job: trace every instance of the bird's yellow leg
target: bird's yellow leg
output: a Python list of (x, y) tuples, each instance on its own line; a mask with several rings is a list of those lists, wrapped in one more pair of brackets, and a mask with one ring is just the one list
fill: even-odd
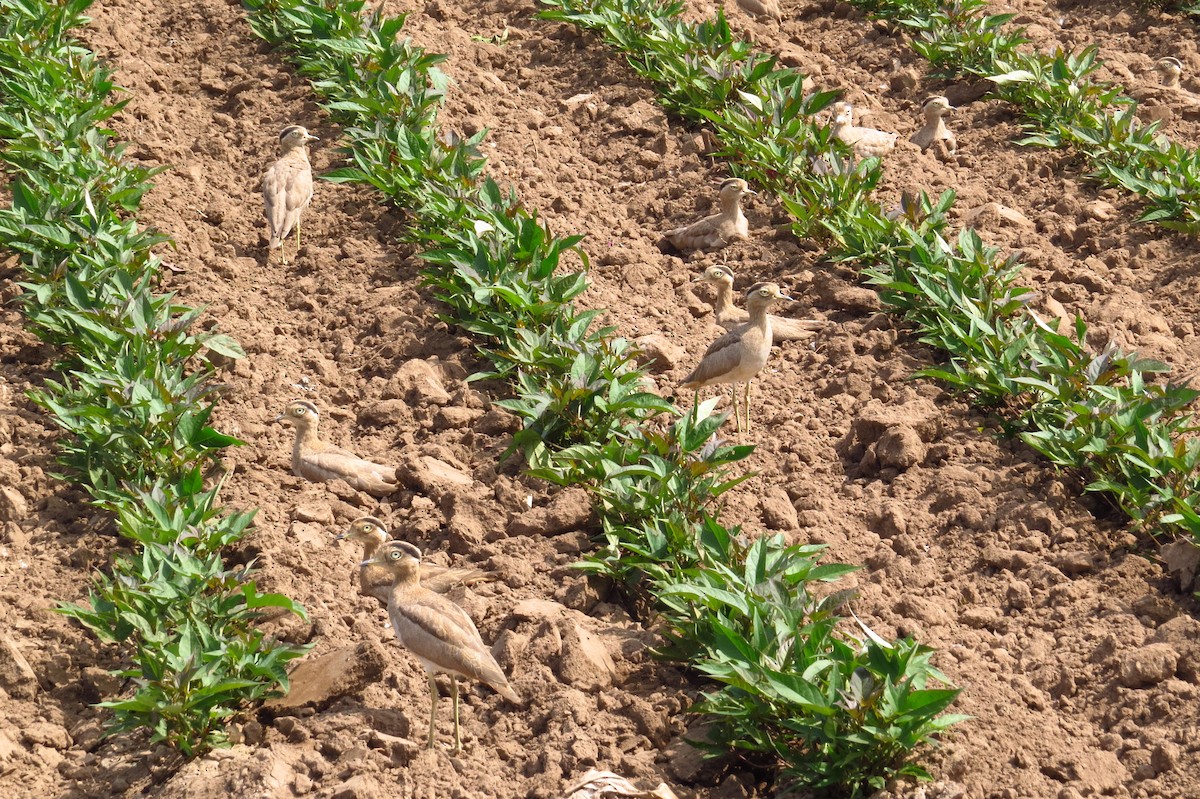
[(732, 398), (733, 410), (735, 418), (735, 431), (739, 433), (741, 432), (741, 416), (739, 412), (738, 394), (737, 385), (735, 382), (731, 387), (732, 391)]
[(743, 402), (746, 421), (746, 432), (750, 433), (750, 394), (751, 380), (747, 380), (745, 385), (744, 396), (744, 402)]
[(297, 253), (299, 249), (301, 242), (301, 223), (300, 219), (297, 219), (296, 224), (296, 239)]
[(457, 678), (451, 675), (452, 690), (454, 717), (454, 732), (455, 740), (454, 753), (460, 752), (462, 748), (460, 736), (459, 705), (459, 688)]
[(428, 675), (430, 690), (430, 700), (431, 704), (428, 735), (427, 742), (427, 748), (431, 749), (434, 747), (435, 729), (436, 707), (438, 696), (438, 691), (435, 679), (434, 673), (430, 672)]

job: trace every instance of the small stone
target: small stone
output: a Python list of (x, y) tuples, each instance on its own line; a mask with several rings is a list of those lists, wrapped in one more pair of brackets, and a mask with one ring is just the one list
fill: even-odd
[(458, 406), (448, 406), (440, 409), (437, 414), (435, 424), (437, 430), (459, 429), (468, 427), (484, 414), (483, 410)]
[(313, 523), (330, 525), (334, 524), (335, 519), (332, 509), (326, 504), (301, 504), (292, 509), (291, 518), (295, 521), (303, 523)]
[(1191, 592), (1196, 584), (1197, 573), (1200, 573), (1200, 546), (1189, 540), (1182, 540), (1163, 546), (1160, 550), (1160, 554), (1168, 571), (1176, 575), (1179, 581), (1180, 590), (1184, 592)]
[(1179, 746), (1170, 742), (1162, 742), (1151, 751), (1151, 764), (1157, 773), (1161, 773), (1174, 771), (1179, 765), (1182, 753)]
[[(391, 659), (381, 645), (370, 640), (355, 647), (347, 647), (320, 655), (306, 657), (290, 674), (290, 691), (286, 696), (268, 701), (266, 706), (276, 710), (297, 708), (307, 705), (324, 706), (338, 697), (357, 694), (381, 678)], [(278, 728), (281, 719), (276, 722)]]
[(1194, 684), (1200, 683), (1200, 622), (1188, 615), (1181, 615), (1160, 624), (1150, 642), (1168, 644), (1179, 656), (1175, 671), (1180, 678)]
[(17, 699), (31, 700), (36, 697), (39, 687), (36, 675), (12, 638), (6, 634), (0, 634), (0, 687), (10, 696)]
[(412, 411), (408, 404), (402, 399), (394, 398), (381, 400), (364, 408), (359, 415), (360, 421), (379, 426), (391, 426), (402, 425), (412, 419)]
[(1169, 600), (1160, 594), (1151, 593), (1135, 599), (1131, 604), (1132, 611), (1140, 618), (1146, 619), (1156, 626), (1169, 621), (1179, 615), (1179, 608), (1178, 603)]
[(474, 482), (471, 476), (443, 461), (432, 456), (411, 454), (401, 459), (396, 471), (397, 477), (404, 486), (413, 490), (418, 490), (433, 498), (438, 499), (447, 494), (471, 486)]
[(27, 743), (41, 745), (57, 750), (66, 750), (72, 746), (72, 740), (68, 731), (60, 725), (42, 721), (38, 721), (21, 727), (21, 739)]
[(1121, 659), (1119, 670), (1121, 684), (1130, 688), (1142, 688), (1157, 684), (1174, 675), (1179, 658), (1178, 654), (1169, 644), (1149, 644), (1126, 653)]
[(429, 362), (421, 359), (413, 359), (401, 365), (393, 379), (400, 387), (404, 399), (418, 406), (427, 404), (446, 405), (450, 403), (451, 397), (444, 386), (438, 368)]
[(881, 468), (893, 468), (904, 471), (923, 462), (926, 455), (926, 446), (917, 432), (912, 427), (902, 425), (886, 430), (879, 439), (875, 450), (877, 459)]
[(688, 740), (704, 741), (708, 734), (708, 725), (701, 724), (690, 729), (684, 734), (673, 739), (666, 749), (667, 767), (673, 776), (681, 782), (687, 784), (693, 784), (697, 782), (709, 760), (703, 751), (693, 746)]
[(1053, 565), (1065, 574), (1075, 576), (1089, 573), (1095, 569), (1095, 562), (1092, 553), (1084, 551), (1075, 551), (1058, 554), (1053, 560)]
[(1006, 599), (1010, 607), (1016, 610), (1024, 610), (1030, 608), (1033, 603), (1032, 592), (1030, 586), (1026, 582), (1019, 580), (1014, 580), (1010, 584), (1006, 592)]
[(761, 508), (763, 521), (768, 529), (786, 531), (796, 530), (799, 526), (798, 515), (796, 510), (784, 489), (779, 486), (771, 486), (759, 500)]
[(638, 338), (633, 341), (633, 345), (639, 351), (637, 362), (653, 373), (663, 373), (672, 371), (688, 357), (685, 349), (673, 343), (663, 336), (656, 334), (649, 334)]
[(569, 619), (564, 619), (561, 623), (562, 651), (558, 663), (557, 674), (564, 683), (585, 691), (596, 691), (612, 686), (617, 673), (614, 662), (600, 639)]
[(0, 521), (20, 521), (28, 517), (28, 505), (22, 494), (11, 486), (0, 487)]
[(586, 490), (578, 488), (568, 488), (554, 495), (547, 507), (535, 507), (509, 521), (507, 531), (510, 536), (525, 535), (542, 535), (553, 536), (587, 527), (593, 514), (590, 496)]

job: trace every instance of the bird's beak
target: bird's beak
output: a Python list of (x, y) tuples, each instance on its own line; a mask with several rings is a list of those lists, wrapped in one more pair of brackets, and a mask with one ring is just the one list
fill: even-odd
[(706, 275), (702, 275), (695, 278), (691, 281), (693, 283), (704, 282), (708, 279)]
[(306, 134), (306, 141), (315, 141), (320, 139), (316, 136), (311, 134)]
[(348, 536), (349, 532), (343, 532), (335, 536), (334, 541), (339, 541), (344, 539)]
[(753, 195), (757, 196), (757, 192), (751, 189), (747, 188), (743, 193), (746, 194)]
[(274, 418), (274, 422), (279, 423), (283, 421), (285, 417), (285, 414), (279, 414)]

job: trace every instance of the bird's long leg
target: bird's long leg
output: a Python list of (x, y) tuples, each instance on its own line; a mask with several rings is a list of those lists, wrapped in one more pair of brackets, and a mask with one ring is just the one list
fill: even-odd
[(301, 220), (297, 218), (296, 225), (296, 243), (297, 251), (298, 253), (301, 243)]
[(750, 388), (752, 380), (747, 380), (745, 384), (744, 397), (744, 402), (743, 402), (746, 421), (746, 432), (750, 433)]
[(436, 707), (438, 696), (438, 691), (433, 671), (429, 672), (428, 677), (430, 689), (430, 700), (431, 704), (428, 735), (427, 744), (427, 748), (432, 749), (434, 746)]
[(454, 753), (460, 752), (462, 748), (460, 736), (459, 705), (459, 688), (456, 676), (451, 675), (452, 692), (454, 715), (454, 728), (455, 742)]
[(731, 386), (732, 392), (732, 398), (733, 410), (735, 417), (735, 431), (741, 433), (741, 417), (739, 411), (738, 395), (737, 384), (735, 383)]

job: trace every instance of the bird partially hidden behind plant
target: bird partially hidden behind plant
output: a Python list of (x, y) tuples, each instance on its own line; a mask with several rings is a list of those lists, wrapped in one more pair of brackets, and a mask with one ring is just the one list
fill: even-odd
[(264, 174), (262, 184), (265, 217), (267, 222), (269, 240), (268, 259), (272, 250), (280, 249), (283, 262), (287, 262), (284, 241), (294, 228), (296, 232), (296, 246), (298, 252), (300, 244), (301, 215), (313, 198), (313, 179), (306, 144), (318, 138), (312, 135), (303, 127), (289, 124), (279, 135), (281, 155)]
[(736, 428), (741, 431), (741, 420), (738, 414), (737, 383), (745, 382), (744, 401), (747, 433), (750, 428), (749, 399), (750, 382), (765, 365), (769, 357), (773, 338), (772, 325), (766, 309), (777, 300), (792, 301), (775, 283), (757, 283), (748, 289), (745, 296), (750, 317), (748, 322), (720, 337), (710, 345), (698, 365), (680, 384), (681, 388), (698, 390), (706, 386), (733, 382), (733, 402)]
[(952, 112), (953, 108), (946, 97), (938, 95), (929, 97), (922, 105), (923, 125), (910, 139), (923, 152), (935, 145), (944, 149), (946, 153), (951, 154), (956, 152), (957, 144), (955, 134), (946, 126), (945, 117)]
[(284, 411), (274, 421), (292, 425), (297, 429), (292, 455), (292, 470), (298, 476), (314, 482), (323, 482), (340, 478), (354, 488), (378, 497), (387, 496), (399, 488), (395, 467), (382, 465), (359, 457), (348, 451), (321, 440), (318, 435), (319, 413), (314, 403), (296, 398), (289, 403)]
[[(714, 319), (718, 325), (728, 330), (732, 330), (748, 322), (750, 317), (749, 311), (735, 305), (732, 297), (735, 277), (731, 268), (723, 264), (709, 266), (702, 275), (691, 281), (712, 283), (717, 289), (712, 301), (714, 312)], [(769, 315), (773, 334), (773, 341), (811, 339), (820, 331), (828, 327), (830, 323), (820, 320), (798, 319), (773, 315)]]
[[(494, 579), (494, 574), (475, 567), (449, 567), (430, 564), (423, 564), (421, 572), (421, 584), (430, 590), (444, 594), (458, 585), (470, 585)], [(350, 523), (348, 529), (337, 535), (334, 540), (339, 541), (347, 539), (362, 544), (364, 549), (361, 561), (368, 561), (392, 538), (381, 520), (371, 516), (363, 516)], [(386, 609), (393, 580), (391, 573), (385, 568), (373, 563), (359, 567), (360, 595), (376, 598)]]
[(749, 239), (748, 222), (741, 208), (741, 197), (745, 194), (756, 194), (743, 179), (731, 178), (723, 181), (720, 186), (718, 198), (720, 210), (689, 225), (664, 232), (664, 240), (677, 250), (685, 253), (697, 250), (713, 250), (722, 248), (736, 241)]
[(382, 545), (372, 557), (363, 561), (362, 566), (380, 566), (393, 578), (387, 604), (392, 628), (402, 645), (415, 656), (427, 672), (430, 691), (430, 712), (427, 748), (434, 748), (436, 709), (439, 694), (434, 676), (439, 672), (448, 674), (451, 679), (454, 714), (454, 752), (461, 751), (458, 678), (463, 677), (485, 683), (510, 702), (520, 703), (520, 698), (510, 685), (505, 674), (483, 641), (472, 619), (462, 608), (446, 597), (421, 585), (421, 552), (410, 542), (390, 541)]
[(835, 137), (847, 144), (858, 158), (881, 157), (892, 151), (895, 147), (898, 134), (885, 132), (870, 128), (853, 125), (853, 106), (847, 102), (834, 103), (833, 110), (835, 115), (831, 131)]

